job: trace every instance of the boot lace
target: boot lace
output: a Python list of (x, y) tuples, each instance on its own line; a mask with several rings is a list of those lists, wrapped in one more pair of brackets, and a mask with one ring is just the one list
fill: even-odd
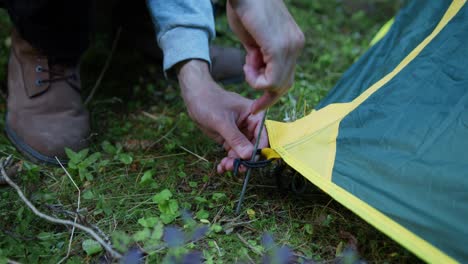
[(46, 83), (52, 83), (62, 81), (64, 81), (74, 89), (78, 91), (80, 90), (78, 86), (72, 81), (78, 81), (78, 77), (77, 74), (73, 73), (74, 74), (65, 75), (65, 71), (57, 71), (49, 69), (45, 69), (45, 68), (39, 65), (35, 67), (35, 71), (38, 73), (42, 72), (46, 72), (49, 73), (52, 78), (48, 79), (37, 79), (36, 82), (36, 86), (40, 86)]

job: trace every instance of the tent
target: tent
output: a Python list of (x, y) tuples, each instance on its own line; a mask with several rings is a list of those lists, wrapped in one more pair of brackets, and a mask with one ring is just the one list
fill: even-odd
[(271, 147), (287, 163), (311, 182), (368, 222), (427, 262), (438, 263), (468, 263), (468, 9), (465, 0), (441, 1), (412, 0), (399, 12), (388, 32), (359, 59), (344, 75), (323, 101), (307, 116), (292, 123), (266, 122)]

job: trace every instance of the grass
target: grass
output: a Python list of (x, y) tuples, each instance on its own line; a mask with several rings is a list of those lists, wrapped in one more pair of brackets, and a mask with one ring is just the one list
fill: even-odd
[[(347, 246), (357, 247), (360, 258), (369, 262), (386, 263), (412, 263), (420, 260), (321, 192), (312, 188), (305, 196), (281, 194), (267, 171), (255, 174), (249, 186), (241, 217), (233, 214), (243, 180), (230, 174), (217, 175), (214, 168), (224, 153), (200, 132), (187, 115), (179, 95), (176, 83), (162, 79), (159, 66), (147, 61), (134, 50), (121, 48), (117, 51), (116, 56), (91, 107), (93, 134), (90, 149), (80, 153), (69, 153), (73, 161), (67, 166), (80, 189), (82, 213), (88, 222), (98, 226), (111, 237), (117, 249), (124, 250), (135, 244), (149, 250), (148, 263), (161, 262), (165, 256), (195, 249), (202, 251), (208, 263), (230, 263), (238, 261), (260, 261), (262, 233), (271, 232), (279, 245), (288, 245), (296, 254), (318, 261), (331, 260), (342, 253)], [(344, 71), (367, 49), (369, 41), (381, 25), (394, 15), (395, 5), (390, 1), (378, 1), (365, 5), (370, 12), (359, 11), (359, 1), (325, 1), (289, 0), (287, 5), (306, 35), (307, 43), (298, 65), (295, 88), (270, 111), (269, 119), (282, 120), (286, 117), (300, 117), (312, 109), (336, 82)], [(7, 258), (26, 263), (53, 263), (61, 259), (67, 252), (70, 229), (47, 223), (33, 215), (11, 188), (1, 187), (0, 192), (0, 263)], [(2, 134), (0, 138), (0, 155), (14, 154), (15, 159), (22, 162), (21, 172), (16, 179), (32, 202), (45, 212), (63, 217), (63, 213), (51, 209), (51, 204), (68, 211), (76, 208), (78, 194), (72, 183), (59, 168), (34, 165), (23, 158)], [(199, 224), (210, 225), (209, 233), (200, 240), (175, 249), (156, 249), (161, 245), (160, 232), (160, 220), (167, 226), (177, 225), (189, 229)], [(100, 33), (85, 57), (82, 67), (84, 88), (89, 92), (101, 69), (108, 54), (111, 35)], [(78, 231), (72, 242), (71, 255), (67, 263), (96, 262), (103, 258), (103, 252), (82, 245), (89, 237)], [(9, 21), (4, 11), (0, 16), (0, 88), (6, 88)], [(228, 27), (222, 14), (218, 19), (219, 38), (215, 41), (221, 44), (238, 45)], [(258, 96), (245, 85), (226, 87), (250, 97)], [(183, 221), (177, 208), (192, 211), (194, 221)], [(6, 101), (4, 97), (0, 101), (0, 111), (4, 115)]]

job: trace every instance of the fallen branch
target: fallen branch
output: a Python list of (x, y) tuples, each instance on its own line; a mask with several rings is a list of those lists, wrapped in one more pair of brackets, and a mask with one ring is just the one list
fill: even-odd
[[(8, 168), (6, 172), (6, 174), (10, 176), (10, 177), (15, 174), (16, 174), (17, 168), (16, 166), (11, 166), (13, 167)], [(0, 185), (4, 185), (8, 183), (6, 181), (5, 179), (1, 174), (0, 177)]]
[(91, 223), (87, 221), (86, 217), (83, 216), (79, 213), (84, 211), (87, 212), (86, 208), (81, 209), (74, 211), (67, 210), (63, 209), (61, 205), (55, 205), (45, 204), (45, 205), (49, 210), (72, 217), (72, 218), (77, 217), (77, 222), (83, 225), (85, 225), (89, 226), (98, 234), (108, 243), (111, 244), (109, 236), (98, 227), (98, 226)]
[(14, 188), (20, 197), (23, 201), (35, 215), (45, 220), (53, 223), (71, 226), (79, 229), (91, 236), (94, 239), (114, 258), (118, 259), (122, 258), (122, 255), (116, 251), (97, 234), (90, 228), (74, 222), (68, 220), (64, 220), (59, 218), (52, 217), (41, 212), (28, 200), (17, 184), (12, 181), (5, 171), (5, 167), (10, 163), (11, 159), (11, 155), (4, 161), (0, 162), (0, 172), (4, 179), (10, 186)]

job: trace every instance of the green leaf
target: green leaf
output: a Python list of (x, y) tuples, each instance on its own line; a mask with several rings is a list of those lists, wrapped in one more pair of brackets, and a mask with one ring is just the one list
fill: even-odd
[(133, 161), (133, 159), (131, 155), (124, 153), (122, 153), (118, 155), (118, 159), (123, 163), (126, 165), (130, 165)]
[(81, 162), (87, 167), (93, 164), (101, 157), (101, 153), (99, 152), (97, 152), (92, 154), (83, 161)]
[(82, 247), (88, 256), (90, 256), (100, 252), (103, 250), (100, 244), (94, 240), (90, 239), (89, 239), (82, 241)]
[(123, 146), (119, 143), (117, 143), (115, 147), (116, 147), (116, 154), (120, 154), (122, 152), (123, 148)]
[(49, 232), (42, 232), (38, 234), (37, 237), (39, 239), (44, 241), (47, 240), (51, 240), (49, 239), (53, 238), (54, 234)]
[(113, 213), (112, 208), (110, 207), (105, 206), (107, 207), (103, 207), (103, 212), (108, 216), (112, 215)]
[(132, 239), (129, 235), (124, 232), (118, 231), (116, 231), (111, 234), (112, 239), (112, 243), (115, 248), (120, 251), (123, 252), (127, 251), (128, 247), (132, 241)]
[(180, 215), (180, 214), (178, 210), (179, 209), (178, 202), (175, 200), (168, 200), (170, 201), (163, 202), (157, 205), (161, 213), (161, 215), (167, 215), (174, 216), (174, 218)]
[(89, 150), (88, 149), (84, 149), (77, 153), (72, 150), (68, 148), (65, 148), (66, 155), (69, 157), (68, 167), (72, 169), (76, 169), (81, 162), (85, 159), (88, 154)]
[(313, 226), (310, 224), (305, 224), (304, 227), (305, 232), (310, 235), (313, 235), (314, 231)]
[(333, 219), (332, 215), (328, 214), (327, 214), (326, 218), (322, 221), (322, 225), (327, 227), (330, 226), (330, 225), (333, 220)]
[(98, 166), (101, 168), (105, 167), (109, 165), (111, 161), (106, 159), (100, 161)]
[(205, 183), (209, 182), (210, 178), (208, 175), (204, 175), (202, 179), (203, 182)]
[(218, 202), (226, 199), (227, 198), (226, 194), (222, 193), (213, 193), (212, 198), (214, 200)]
[(193, 199), (199, 204), (206, 203), (209, 201), (205, 198), (200, 196), (197, 196)]
[(84, 160), (87, 156), (89, 152), (89, 149), (84, 149), (82, 150), (77, 153), (77, 157), (78, 161), (80, 161)]
[(171, 214), (161, 214), (160, 219), (161, 217), (161, 221), (165, 224), (169, 224), (175, 220), (176, 216)]
[(151, 170), (149, 170), (145, 172), (142, 177), (140, 181), (140, 185), (147, 185), (155, 181), (153, 179), (154, 172)]
[(151, 235), (151, 240), (160, 240), (162, 238), (164, 231), (164, 226), (162, 222), (158, 222), (155, 226), (154, 224), (153, 233)]
[(139, 224), (144, 227), (151, 228), (155, 226), (159, 221), (160, 220), (156, 217), (148, 217), (144, 218), (140, 218), (138, 221)]
[(154, 196), (153, 199), (154, 202), (159, 204), (160, 203), (164, 201), (165, 201), (169, 200), (172, 196), (172, 194), (168, 189), (164, 189), (164, 190)]
[(196, 213), (196, 217), (199, 219), (208, 219), (209, 215), (209, 211), (208, 213), (207, 211), (203, 209), (201, 210)]
[(72, 161), (74, 161), (78, 159), (77, 157), (78, 157), (77, 153), (76, 153), (72, 150), (68, 148), (65, 148), (65, 152), (68, 158)]
[(161, 214), (170, 214), (170, 212), (169, 205), (167, 201), (164, 201), (158, 204), (159, 211), (160, 209)]
[(117, 150), (110, 142), (106, 141), (104, 141), (101, 145), (102, 149), (108, 154), (116, 154)]
[(80, 167), (79, 170), (79, 175), (81, 180), (84, 180), (85, 179), (89, 181), (93, 180), (93, 176), (92, 175), (87, 169), (88, 168), (82, 167)]
[(137, 242), (140, 242), (148, 239), (151, 235), (150, 229), (148, 228), (144, 228), (143, 230), (139, 231), (133, 235), (133, 239)]
[(1, 252), (0, 253), (0, 263), (10, 263), (8, 258), (2, 255), (4, 254)]
[(82, 197), (84, 198), (82, 199), (88, 200), (93, 199), (95, 197), (94, 193), (90, 190), (88, 190), (84, 192)]
[(178, 202), (175, 200), (169, 200), (168, 203), (169, 212), (172, 214), (178, 215), (179, 205), (178, 207)]
[(218, 233), (222, 231), (223, 229), (221, 225), (217, 224), (213, 224), (211, 227), (211, 230), (216, 233)]
[(343, 242), (341, 241), (340, 241), (335, 250), (335, 256), (337, 257), (341, 256), (344, 250), (344, 246), (345, 246)]

